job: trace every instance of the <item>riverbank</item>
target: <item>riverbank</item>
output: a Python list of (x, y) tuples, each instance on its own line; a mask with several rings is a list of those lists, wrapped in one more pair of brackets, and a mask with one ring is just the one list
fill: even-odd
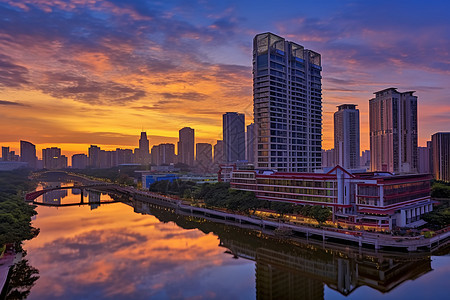
[(386, 234), (361, 231), (356, 231), (328, 228), (317, 228), (287, 223), (278, 222), (261, 218), (237, 214), (189, 205), (178, 199), (163, 195), (151, 192), (138, 190), (133, 188), (118, 187), (117, 191), (130, 197), (134, 197), (139, 200), (166, 206), (174, 209), (178, 213), (189, 214), (193, 216), (200, 216), (210, 220), (237, 226), (250, 225), (272, 234), (287, 233), (286, 238), (289, 238), (289, 234), (300, 236), (309, 239), (317, 239), (327, 243), (337, 243), (360, 247), (370, 247), (376, 250), (390, 251), (425, 252), (429, 252), (436, 251), (450, 242), (450, 226), (440, 231), (434, 236), (430, 238), (426, 238), (422, 236), (414, 237), (403, 237), (393, 236)]
[(371, 248), (376, 250), (408, 252), (430, 252), (435, 251), (448, 244), (450, 240), (450, 227), (437, 231), (435, 236), (428, 238), (421, 236), (413, 237), (393, 236), (389, 234), (324, 227), (320, 228), (296, 224), (289, 222), (284, 222), (266, 219), (261, 217), (251, 216), (213, 209), (194, 206), (186, 202), (176, 198), (152, 192), (140, 190), (133, 187), (112, 184), (106, 186), (96, 187), (97, 190), (105, 192), (122, 194), (130, 198), (135, 198), (139, 200), (168, 207), (174, 209), (177, 213), (186, 214), (193, 216), (199, 216), (213, 221), (236, 226), (250, 226), (256, 229), (263, 230), (269, 234), (282, 236), (286, 238), (293, 236), (301, 237), (306, 239), (319, 240), (325, 243), (338, 244), (360, 248)]

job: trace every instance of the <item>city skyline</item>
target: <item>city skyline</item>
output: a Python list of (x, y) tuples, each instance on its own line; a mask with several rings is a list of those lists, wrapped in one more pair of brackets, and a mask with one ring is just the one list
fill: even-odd
[[(93, 143), (108, 151), (117, 148), (136, 148), (136, 137), (142, 127), (149, 133), (150, 146), (177, 142), (177, 131), (184, 126), (196, 129), (196, 142), (207, 142), (213, 145), (221, 136), (221, 115), (229, 110), (246, 114), (246, 125), (253, 123), (251, 57), (252, 40), (255, 34), (270, 31), (320, 53), (323, 61), (323, 149), (333, 148), (333, 114), (337, 105), (351, 103), (358, 105), (361, 115), (361, 150), (369, 149), (368, 114), (368, 100), (373, 97), (373, 92), (393, 86), (401, 90), (414, 90), (421, 101), (418, 108), (419, 146), (425, 146), (433, 133), (447, 130), (441, 127), (450, 117), (448, 74), (448, 53), (442, 50), (449, 48), (448, 23), (446, 19), (447, 3), (434, 3), (425, 7), (419, 2), (390, 3), (390, 10), (386, 9), (386, 2), (360, 3), (330, 1), (321, 6), (306, 4), (273, 11), (270, 5), (252, 6), (245, 1), (228, 4), (146, 4), (130, 1), (126, 4), (100, 2), (96, 5), (80, 2), (65, 5), (61, 3), (48, 4), (44, 1), (23, 1), (19, 4), (0, 1), (0, 12), (7, 17), (1, 20), (0, 75), (0, 126), (8, 129), (0, 131), (0, 145), (8, 146), (18, 154), (20, 139), (34, 143), (39, 157), (42, 149), (57, 146), (68, 156), (83, 152)], [(256, 12), (257, 17), (248, 15), (250, 8)], [(419, 22), (410, 15), (421, 15)], [(405, 14), (396, 14), (400, 9)], [(56, 30), (52, 24), (60, 25)]]

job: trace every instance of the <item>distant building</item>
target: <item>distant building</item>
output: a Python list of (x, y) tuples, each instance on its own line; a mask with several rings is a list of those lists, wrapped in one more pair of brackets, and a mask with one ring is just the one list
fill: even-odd
[(418, 138), (417, 119), (417, 96), (413, 96), (413, 91), (399, 93), (394, 87), (375, 92), (376, 97), (369, 101), (369, 115), (371, 162), (371, 171), (386, 171), (396, 173), (413, 173), (417, 172), (417, 142)]
[(223, 115), (223, 131), (224, 153), (225, 161), (229, 163), (245, 160), (245, 115), (235, 112), (228, 112)]
[(336, 160), (335, 151), (334, 149), (330, 149), (328, 150), (322, 150), (322, 168), (331, 167), (335, 167), (336, 165)]
[(37, 159), (36, 154), (36, 149), (35, 145), (29, 142), (20, 140), (20, 156), (21, 162), (27, 162), (29, 167), (32, 169), (36, 169), (36, 163)]
[(193, 166), (194, 162), (194, 152), (195, 136), (194, 129), (193, 129), (189, 127), (184, 127), (179, 131), (178, 152), (178, 162), (181, 163), (185, 164), (189, 166)]
[(223, 140), (217, 140), (216, 145), (214, 145), (214, 163), (216, 164), (220, 164), (224, 162), (224, 155), (223, 151), (224, 147), (223, 144)]
[(302, 46), (271, 33), (263, 33), (255, 36), (253, 43), (253, 88), (254, 120), (256, 128), (257, 150), (256, 169), (275, 169), (281, 172), (311, 172), (321, 167), (322, 113), (321, 58), (320, 54), (306, 49)]
[(89, 167), (94, 168), (100, 168), (100, 154), (101, 150), (100, 147), (99, 147), (95, 145), (91, 145), (88, 150), (88, 152), (89, 164), (88, 162)]
[(2, 147), (2, 161), (9, 161), (10, 149), (9, 147)]
[(143, 174), (142, 177), (142, 184), (143, 188), (148, 189), (149, 189), (150, 185), (155, 182), (160, 181), (166, 180), (172, 182), (180, 177), (177, 176), (179, 175), (173, 174)]
[(238, 190), (253, 191), (258, 199), (272, 201), (293, 203), (299, 205), (325, 206), (331, 208), (333, 213), (333, 221), (344, 227), (348, 226), (367, 229), (388, 230), (398, 227), (418, 227), (427, 223), (421, 220), (422, 215), (432, 210), (432, 202), (430, 196), (430, 175), (424, 174), (394, 175), (388, 172), (377, 172), (351, 173), (338, 166), (326, 173), (288, 173), (258, 170), (233, 170), (231, 176), (231, 187)]
[(138, 163), (143, 164), (148, 164), (151, 162), (150, 161), (149, 140), (148, 140), (146, 132), (141, 132), (141, 135), (139, 141), (139, 147), (138, 156), (137, 154)]
[(334, 150), (336, 159), (335, 160), (336, 164), (346, 169), (355, 169), (359, 167), (360, 163), (360, 131), (359, 110), (355, 108), (357, 105), (349, 104), (338, 105), (338, 111), (334, 113)]
[(450, 182), (450, 132), (440, 132), (432, 135), (432, 141), (431, 139), (432, 149), (433, 171), (434, 178), (437, 180), (441, 180), (446, 182)]
[(198, 169), (204, 172), (209, 172), (212, 166), (212, 145), (208, 143), (197, 143), (196, 146), (196, 165)]
[(124, 149), (116, 148), (115, 152), (114, 154), (116, 163), (115, 165), (127, 164), (131, 164), (134, 162), (133, 157), (133, 153), (132, 149)]
[(153, 146), (151, 151), (152, 165), (157, 166), (174, 164), (175, 162), (175, 144), (167, 143)]
[(256, 147), (256, 128), (254, 123), (251, 124), (247, 126), (246, 139), (246, 158), (249, 164), (254, 164), (256, 160), (255, 161), (256, 155), (257, 154), (255, 151)]
[(60, 169), (67, 168), (67, 157), (63, 155), (61, 155), (61, 149), (56, 147), (50, 147), (52, 148), (48, 148), (42, 149), (43, 168), (48, 169)]
[(417, 167), (418, 173), (422, 173), (431, 174), (430, 165), (430, 148), (426, 147), (418, 147), (418, 163)]
[(88, 158), (86, 154), (76, 154), (72, 155), (72, 168), (75, 169), (85, 169), (88, 165)]
[(361, 167), (365, 167), (370, 168), (370, 150), (366, 150), (362, 151), (360, 159), (360, 165)]

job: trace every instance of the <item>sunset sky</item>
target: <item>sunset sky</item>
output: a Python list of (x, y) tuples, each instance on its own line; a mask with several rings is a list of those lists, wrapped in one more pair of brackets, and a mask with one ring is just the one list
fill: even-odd
[(146, 130), (152, 144), (177, 141), (179, 128), (189, 126), (195, 129), (196, 141), (213, 143), (221, 137), (223, 112), (234, 111), (246, 113), (246, 124), (252, 123), (252, 39), (258, 33), (270, 31), (322, 54), (323, 72), (323, 149), (333, 148), (333, 132), (332, 117), (337, 105), (345, 103), (357, 104), (360, 110), (361, 124), (361, 150), (369, 149), (368, 118), (368, 101), (375, 91), (396, 86), (400, 92), (414, 90), (419, 99), (419, 145), (424, 146), (434, 132), (450, 130), (450, 1), (272, 1), (164, 1), (118, 0), (105, 1), (85, 0), (64, 1), (60, 0), (0, 1), (0, 146), (9, 146), (14, 150), (19, 151), (19, 140), (27, 140), (37, 145), (39, 157), (43, 147), (59, 146), (66, 155), (86, 152), (89, 144), (96, 144), (107, 150), (137, 147), (140, 130)]

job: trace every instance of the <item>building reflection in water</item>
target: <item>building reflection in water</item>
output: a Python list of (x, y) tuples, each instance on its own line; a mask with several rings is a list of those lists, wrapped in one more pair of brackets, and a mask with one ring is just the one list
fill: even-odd
[(409, 280), (413, 280), (431, 271), (431, 257), (423, 254), (385, 254), (375, 251), (341, 247), (341, 249), (326, 248), (322, 245), (308, 243), (297, 239), (293, 241), (268, 236), (258, 231), (234, 227), (209, 221), (202, 218), (177, 214), (171, 209), (165, 208), (139, 201), (133, 200), (131, 204), (137, 213), (151, 214), (163, 222), (173, 221), (179, 226), (186, 229), (197, 228), (206, 233), (212, 232), (218, 236), (220, 240), (219, 246), (226, 248), (226, 252), (236, 258), (242, 258), (255, 261), (256, 293), (258, 299), (324, 299), (324, 284), (344, 295), (348, 295), (361, 286), (368, 286), (383, 293), (389, 292), (402, 283)]

